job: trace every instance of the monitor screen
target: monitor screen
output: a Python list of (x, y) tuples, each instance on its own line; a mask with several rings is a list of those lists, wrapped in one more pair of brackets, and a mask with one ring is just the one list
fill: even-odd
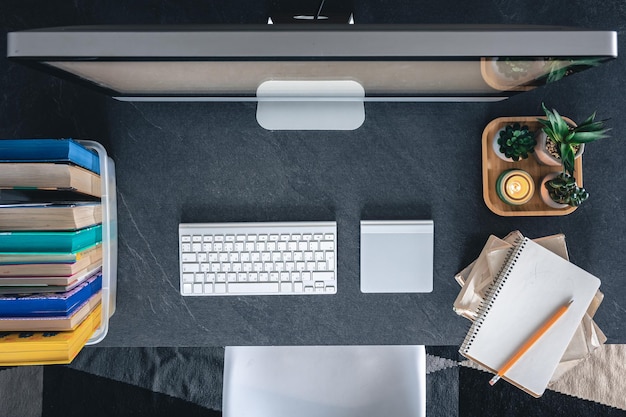
[(118, 98), (133, 99), (169, 99), (199, 98), (211, 100), (256, 100), (259, 86), (268, 81), (354, 81), (363, 87), (365, 100), (475, 99), (502, 99), (600, 64), (617, 56), (616, 32), (592, 31), (564, 28), (487, 26), (350, 25), (230, 25), (232, 26), (70, 27), (13, 32), (8, 35), (8, 57), (80, 81)]

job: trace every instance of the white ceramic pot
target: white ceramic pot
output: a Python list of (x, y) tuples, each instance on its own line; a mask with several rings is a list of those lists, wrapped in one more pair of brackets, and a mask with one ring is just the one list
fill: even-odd
[(498, 139), (500, 135), (501, 132), (505, 131), (505, 128), (501, 128), (503, 129), (498, 130), (495, 134), (492, 141), (492, 148), (497, 157), (498, 156), (501, 160), (508, 162), (515, 162), (512, 158), (506, 157), (505, 154), (500, 151), (500, 147), (498, 143)]
[[(541, 130), (538, 131), (536, 139), (537, 141), (534, 154), (539, 163), (550, 166), (561, 166), (561, 158), (556, 158), (546, 150), (547, 137), (546, 133)], [(581, 144), (578, 150), (575, 155), (575, 159), (579, 157), (583, 154), (584, 150), (584, 144)]]
[(542, 180), (540, 184), (540, 195), (542, 199), (545, 204), (552, 208), (559, 209), (569, 208), (569, 205), (565, 204), (558, 203), (551, 199), (548, 191), (545, 186), (546, 182), (551, 180), (557, 176), (560, 172), (554, 172), (545, 176)]

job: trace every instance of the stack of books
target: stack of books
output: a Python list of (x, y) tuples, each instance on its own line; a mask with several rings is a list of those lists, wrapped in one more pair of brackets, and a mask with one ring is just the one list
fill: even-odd
[(100, 162), (97, 154), (70, 139), (39, 139), (35, 140), (0, 140), (0, 366), (63, 363), (71, 362), (100, 325), (102, 316), (102, 264), (103, 260)]
[(600, 280), (570, 262), (564, 235), (559, 234), (531, 240), (525, 237), (517, 230), (502, 238), (490, 236), (478, 258), (454, 277), (462, 289), (453, 304), (454, 311), (472, 323), (459, 352), (479, 368), (495, 374), (492, 383), (502, 378), (535, 397), (541, 396), (546, 388), (608, 340), (593, 319), (604, 295), (598, 290)]

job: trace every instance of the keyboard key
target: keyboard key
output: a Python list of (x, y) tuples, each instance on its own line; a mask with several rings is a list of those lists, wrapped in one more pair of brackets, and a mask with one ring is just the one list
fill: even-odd
[(324, 241), (320, 242), (320, 250), (334, 250), (334, 242), (332, 241)]
[(278, 283), (268, 282), (260, 282), (256, 283), (232, 283), (228, 285), (229, 293), (234, 294), (239, 293), (243, 294), (258, 293), (278, 293), (279, 289)]
[(181, 235), (181, 242), (185, 243), (186, 242), (191, 242), (191, 236), (187, 235), (183, 235), (182, 237)]
[(280, 291), (284, 293), (287, 293), (292, 292), (292, 287), (291, 283), (281, 283), (280, 287)]
[[(216, 283), (214, 286), (214, 292), (217, 293), (223, 294), (226, 293), (226, 284), (224, 283)], [(230, 284), (233, 285), (235, 284)]]
[(317, 271), (319, 272), (313, 272), (312, 275), (313, 279), (316, 281), (334, 280), (334, 272), (321, 272)]
[(200, 272), (200, 265), (196, 263), (184, 263), (182, 266), (183, 273), (184, 272)]

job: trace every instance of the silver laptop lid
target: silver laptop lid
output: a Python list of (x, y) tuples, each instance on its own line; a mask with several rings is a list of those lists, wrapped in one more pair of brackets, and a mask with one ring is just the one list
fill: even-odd
[(271, 347), (226, 347), (225, 358), (223, 400), (223, 417), (377, 417), (384, 416), (425, 417), (425, 346), (295, 346)]

